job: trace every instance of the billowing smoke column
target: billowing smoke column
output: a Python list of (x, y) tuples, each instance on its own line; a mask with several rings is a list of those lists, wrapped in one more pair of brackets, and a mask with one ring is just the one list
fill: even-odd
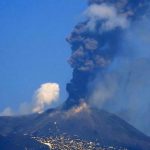
[(120, 42), (118, 42), (123, 40), (122, 38), (125, 31), (132, 23), (142, 17), (144, 13), (147, 6), (146, 3), (148, 2), (145, 0), (89, 0), (89, 5), (88, 9), (84, 13), (87, 19), (75, 26), (75, 28), (67, 39), (67, 41), (71, 44), (72, 54), (69, 60), (70, 65), (73, 69), (73, 76), (69, 84), (68, 83), (66, 88), (69, 94), (66, 104), (67, 107), (70, 107), (74, 105), (77, 105), (84, 101), (88, 103), (89, 91), (89, 84), (93, 82), (98, 74), (105, 72), (109, 67), (112, 63), (115, 57), (120, 53), (121, 49)]

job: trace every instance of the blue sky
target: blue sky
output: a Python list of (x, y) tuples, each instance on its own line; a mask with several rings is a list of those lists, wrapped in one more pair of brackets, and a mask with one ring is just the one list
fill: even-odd
[(61, 90), (61, 99), (64, 100), (67, 95), (65, 89), (66, 83), (70, 80), (71, 76), (71, 67), (67, 64), (67, 60), (70, 54), (70, 48), (68, 44), (65, 40), (66, 36), (70, 33), (74, 26), (81, 18), (81, 14), (84, 10), (86, 6), (85, 0), (58, 0), (60, 1), (52, 0), (1, 0), (0, 3), (0, 102), (1, 100), (0, 111), (1, 111), (6, 107), (11, 107), (14, 109), (18, 107), (22, 102), (27, 101), (31, 101), (33, 95), (35, 90), (43, 83), (48, 82), (56, 82), (60, 84)]

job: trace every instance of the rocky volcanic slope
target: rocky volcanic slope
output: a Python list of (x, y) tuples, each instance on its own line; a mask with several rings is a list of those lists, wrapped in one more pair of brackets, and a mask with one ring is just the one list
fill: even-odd
[[(9, 138), (9, 142), (14, 142), (19, 135), (19, 143), (25, 145), (29, 143), (30, 140), (33, 145), (35, 141), (39, 141), (35, 139), (43, 138), (42, 139), (50, 138), (54, 137), (54, 139), (59, 136), (63, 136), (66, 135), (72, 137), (76, 136), (82, 141), (87, 141), (98, 142), (102, 146), (108, 146), (121, 147), (126, 148), (130, 150), (150, 150), (150, 138), (146, 136), (124, 121), (116, 116), (112, 114), (102, 110), (98, 110), (89, 108), (85, 105), (65, 111), (60, 109), (54, 110), (50, 110), (42, 114), (37, 114), (28, 116), (16, 117), (0, 117), (0, 135), (5, 136), (13, 136)], [(0, 147), (3, 143), (0, 140)], [(14, 137), (15, 134), (15, 139)]]

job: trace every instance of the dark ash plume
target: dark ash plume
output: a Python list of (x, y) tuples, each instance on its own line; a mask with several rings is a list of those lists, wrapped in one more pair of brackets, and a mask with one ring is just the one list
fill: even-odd
[(78, 24), (67, 39), (71, 46), (72, 54), (69, 60), (70, 65), (73, 69), (73, 76), (69, 84), (68, 83), (66, 88), (68, 92), (69, 96), (66, 102), (66, 107), (71, 107), (79, 104), (84, 101), (88, 103), (89, 91), (89, 83), (93, 82), (98, 74), (106, 71), (112, 63), (114, 59), (121, 51), (120, 42), (126, 29), (131, 24), (140, 17), (142, 17), (145, 11), (146, 5), (146, 0), (117, 0), (89, 0), (89, 6), (85, 14), (87, 18), (84, 22)]
[[(114, 56), (118, 49), (117, 46), (117, 42), (120, 37), (121, 33), (121, 31), (120, 30), (107, 33), (103, 33), (103, 35), (101, 35), (87, 31), (77, 34), (75, 29), (71, 35), (68, 40), (69, 42), (72, 46), (72, 55), (70, 58), (69, 62), (71, 65), (73, 69), (73, 77), (71, 81), (67, 86), (67, 90), (69, 94), (68, 102), (70, 102), (73, 104), (79, 104), (81, 100), (87, 101), (86, 100), (88, 97), (88, 84), (93, 80), (94, 80), (98, 72), (103, 70), (103, 69), (107, 68), (113, 59)], [(84, 24), (79, 24), (81, 25), (76, 26), (76, 28), (80, 28)], [(109, 46), (110, 47), (112, 48), (110, 50)], [(120, 34), (116, 34), (119, 33), (120, 32)], [(112, 37), (116, 36), (115, 37), (115, 38)]]

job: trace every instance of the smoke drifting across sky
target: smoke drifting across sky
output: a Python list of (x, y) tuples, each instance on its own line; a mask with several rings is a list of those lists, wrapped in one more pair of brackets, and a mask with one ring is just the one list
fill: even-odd
[(127, 14), (122, 14), (118, 13), (116, 8), (113, 6), (104, 4), (98, 5), (94, 4), (90, 6), (89, 7), (85, 13), (85, 14), (89, 19), (89, 21), (87, 25), (91, 30), (95, 30), (97, 22), (98, 21), (102, 21), (102, 22), (99, 32), (112, 30), (117, 27), (124, 28), (126, 28), (127, 27), (129, 23), (127, 18)]
[(69, 94), (66, 105), (70, 107), (81, 103), (84, 101), (95, 107), (106, 109), (111, 112), (113, 112), (120, 116), (144, 132), (150, 134), (150, 120), (148, 115), (150, 111), (150, 93), (149, 95), (150, 85), (149, 79), (150, 73), (150, 49), (150, 39), (149, 2), (145, 0), (89, 0), (89, 6), (84, 14), (87, 19), (75, 26), (75, 28), (67, 39), (67, 41), (71, 44), (72, 54), (69, 60), (69, 62), (73, 69), (73, 76), (71, 80), (67, 85), (67, 90)]
[(59, 96), (60, 90), (59, 85), (56, 83), (45, 83), (41, 85), (40, 88), (38, 88), (35, 92), (34, 97), (33, 95), (33, 100), (29, 103), (25, 102), (20, 105), (18, 110), (17, 111), (17, 112), (12, 110), (12, 109), (8, 107), (4, 111), (0, 113), (1, 116), (8, 116), (19, 115), (23, 115), (33, 113), (41, 113), (49, 107), (54, 103), (55, 103), (59, 100)]

